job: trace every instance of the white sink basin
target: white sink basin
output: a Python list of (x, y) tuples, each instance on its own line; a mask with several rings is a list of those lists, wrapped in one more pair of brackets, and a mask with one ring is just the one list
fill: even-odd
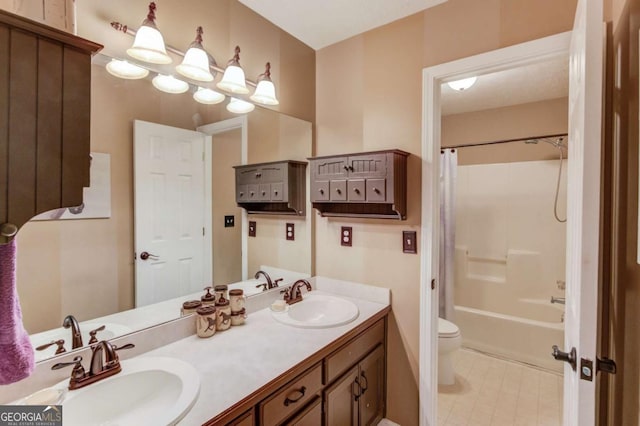
[[(177, 359), (157, 357), (141, 357), (121, 361), (122, 372), (80, 389), (67, 392), (63, 402), (63, 422), (65, 426), (79, 425), (83, 426), (96, 425), (174, 425), (186, 415), (196, 401), (200, 388), (199, 375), (193, 366)], [(68, 379), (57, 384), (54, 388), (63, 389), (68, 386)]]
[[(128, 327), (120, 324), (112, 323), (86, 322), (79, 323), (84, 346), (88, 345), (90, 338), (89, 331), (93, 330), (105, 325), (105, 330), (98, 332), (96, 336), (97, 340), (109, 340), (131, 332), (132, 330)], [(59, 328), (31, 335), (30, 339), (34, 349), (39, 346), (57, 340), (62, 339), (65, 341), (64, 346), (67, 352), (72, 351), (71, 330), (61, 327)], [(39, 361), (54, 356), (58, 345), (53, 345), (48, 348), (41, 351), (35, 351), (35, 361)]]
[(284, 324), (302, 328), (328, 328), (343, 325), (351, 322), (358, 317), (359, 311), (356, 305), (351, 301), (341, 298), (324, 294), (313, 293), (304, 293), (302, 301), (292, 305), (284, 312), (272, 312), (273, 317), (278, 321)]

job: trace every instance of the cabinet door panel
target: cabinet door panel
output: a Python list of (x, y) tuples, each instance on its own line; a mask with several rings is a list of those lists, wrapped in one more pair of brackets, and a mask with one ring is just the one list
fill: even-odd
[(333, 180), (329, 182), (330, 190), (330, 201), (347, 201), (347, 180)]
[(311, 181), (311, 202), (320, 201), (329, 201), (330, 196), (329, 185), (329, 181)]
[(318, 426), (322, 424), (322, 403), (321, 405), (322, 398), (317, 397), (315, 401), (310, 404), (305, 410), (294, 418), (284, 424), (288, 426)]
[(241, 167), (236, 169), (236, 177), (237, 183), (242, 184), (251, 184), (256, 183), (259, 178), (260, 173), (257, 167)]
[(326, 424), (331, 426), (336, 425), (345, 426), (358, 424), (357, 402), (355, 401), (356, 395), (359, 391), (355, 382), (358, 375), (358, 367), (356, 366), (349, 371), (338, 381), (325, 391), (325, 411)]
[(368, 426), (375, 425), (382, 419), (384, 408), (384, 354), (383, 345), (379, 345), (376, 350), (369, 355), (360, 363), (360, 367), (358, 381), (362, 390), (362, 394), (358, 400), (360, 416), (360, 425)]
[(256, 184), (249, 184), (248, 186), (247, 184), (248, 194), (248, 200), (249, 202), (258, 201), (259, 197), (259, 186)]
[(258, 200), (263, 201), (269, 201), (270, 199), (270, 193), (271, 185), (267, 183), (268, 184), (259, 184)]
[(368, 202), (382, 202), (386, 201), (386, 179), (366, 179), (366, 198)]
[(351, 179), (347, 181), (348, 191), (348, 197), (349, 201), (353, 201), (360, 202), (365, 200), (365, 181), (362, 179)]
[(313, 160), (311, 163), (312, 168), (311, 171), (311, 176), (313, 180), (326, 180), (346, 178), (348, 174), (347, 157), (334, 157), (330, 158)]
[(254, 418), (253, 409), (252, 409), (242, 415), (231, 422), (226, 425), (228, 426), (254, 426), (255, 422)]
[(261, 167), (259, 172), (260, 176), (260, 180), (263, 182), (276, 182), (284, 180), (285, 172), (284, 168), (289, 166), (286, 164), (280, 164), (276, 165), (272, 165), (266, 166)]
[(248, 185), (244, 184), (239, 184), (241, 185), (237, 185), (236, 194), (236, 198), (237, 202), (244, 202), (248, 201), (249, 198), (248, 193)]
[(282, 201), (284, 200), (283, 187), (283, 183), (275, 183), (271, 184), (271, 200), (274, 201)]
[(349, 176), (352, 178), (382, 177), (386, 176), (387, 170), (387, 166), (386, 162), (387, 158), (387, 154), (369, 154), (349, 156), (348, 160)]

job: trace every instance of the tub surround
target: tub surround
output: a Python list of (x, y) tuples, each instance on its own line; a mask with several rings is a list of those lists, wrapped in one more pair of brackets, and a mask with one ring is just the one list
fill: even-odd
[[(259, 305), (267, 305), (281, 296), (275, 291), (256, 298), (256, 304), (247, 304), (249, 315), (245, 325), (236, 327), (207, 339), (198, 338), (194, 333), (193, 317), (187, 317), (113, 340), (116, 344), (135, 343), (137, 348), (122, 353), (121, 358), (126, 359), (136, 355), (147, 356), (168, 356), (190, 363), (200, 372), (201, 386), (200, 395), (194, 406), (183, 420), (184, 424), (202, 424), (224, 413), (232, 413), (235, 407), (256, 403), (265, 396), (268, 385), (283, 379), (288, 372), (302, 373), (303, 362), (316, 362), (384, 317), (390, 311), (390, 293), (388, 289), (341, 281), (323, 277), (314, 277), (309, 280), (316, 292), (336, 295), (347, 298), (356, 304), (360, 315), (352, 322), (342, 326), (324, 329), (306, 329), (290, 327), (279, 323), (272, 317), (270, 310)], [(50, 371), (51, 360), (38, 363), (36, 374), (30, 378), (13, 386), (0, 389), (0, 402), (5, 403), (27, 395), (43, 387), (50, 386), (68, 377), (69, 371)], [(79, 352), (85, 360), (90, 359), (89, 349)], [(63, 357), (57, 357), (56, 362), (64, 361)], [(156, 339), (164, 343), (158, 346)], [(170, 342), (172, 336), (176, 341)]]

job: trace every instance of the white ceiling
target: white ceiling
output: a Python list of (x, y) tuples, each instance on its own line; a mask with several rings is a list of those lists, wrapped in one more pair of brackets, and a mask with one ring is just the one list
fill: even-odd
[(568, 57), (564, 57), (484, 75), (479, 76), (475, 84), (470, 88), (464, 91), (456, 91), (450, 88), (446, 83), (442, 85), (441, 98), (442, 115), (448, 115), (501, 107), (564, 97), (568, 96)]
[(364, 32), (445, 2), (447, 0), (268, 0), (239, 0), (243, 4), (314, 49), (317, 50)]

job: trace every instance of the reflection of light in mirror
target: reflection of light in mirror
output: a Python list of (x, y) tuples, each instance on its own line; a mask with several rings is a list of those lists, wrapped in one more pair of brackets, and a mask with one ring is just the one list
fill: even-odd
[(255, 106), (254, 104), (235, 98), (231, 98), (229, 103), (226, 108), (229, 112), (241, 114), (250, 112), (254, 110)]
[(203, 104), (207, 104), (211, 105), (220, 103), (220, 102), (224, 101), (225, 97), (224, 95), (211, 89), (199, 87), (197, 91), (194, 93), (193, 98), (198, 102)]
[(471, 77), (463, 79), (454, 81), (448, 83), (448, 86), (455, 90), (459, 91), (463, 91), (468, 89), (476, 83), (477, 77)]
[(186, 92), (189, 88), (189, 84), (172, 76), (160, 74), (153, 78), (152, 83), (155, 88), (164, 92), (172, 94), (178, 94)]
[(147, 77), (150, 71), (136, 65), (132, 64), (125, 60), (112, 59), (106, 66), (107, 71), (113, 76), (125, 79), (141, 79)]

